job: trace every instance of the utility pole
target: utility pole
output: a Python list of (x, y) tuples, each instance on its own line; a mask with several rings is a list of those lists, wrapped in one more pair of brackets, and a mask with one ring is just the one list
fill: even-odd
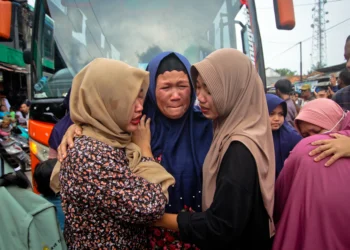
[(328, 13), (325, 9), (325, 5), (327, 2), (327, 0), (315, 0), (315, 4), (312, 10), (312, 16), (313, 22), (310, 26), (313, 28), (312, 45), (312, 55), (311, 66), (319, 67), (325, 65), (327, 61), (326, 57), (327, 51), (326, 40), (327, 42), (326, 33), (326, 24), (330, 21), (325, 19)]
[(300, 48), (300, 82), (302, 82), (303, 81), (302, 76), (302, 41), (299, 42)]

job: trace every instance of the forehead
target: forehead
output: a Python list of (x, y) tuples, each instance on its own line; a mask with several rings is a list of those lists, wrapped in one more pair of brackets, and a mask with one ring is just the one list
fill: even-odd
[(308, 122), (304, 121), (300, 121), (298, 122), (300, 130), (303, 131), (307, 131), (312, 129), (316, 127), (317, 127), (317, 126)]
[(283, 108), (281, 104), (280, 104), (276, 106), (273, 111), (275, 112), (279, 112), (283, 111)]
[(158, 75), (157, 80), (157, 84), (160, 83), (176, 81), (188, 81), (188, 77), (186, 73), (182, 71), (178, 71), (174, 70), (172, 71), (167, 71), (162, 74)]

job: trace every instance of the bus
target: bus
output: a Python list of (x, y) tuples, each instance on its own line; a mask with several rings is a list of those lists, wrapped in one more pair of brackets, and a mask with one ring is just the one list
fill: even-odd
[[(31, 53), (25, 55), (25, 60), (31, 67), (32, 90), (31, 94), (32, 102), (30, 113), (29, 129), (32, 169), (40, 162), (48, 158), (48, 142), (51, 131), (55, 123), (65, 115), (65, 111), (62, 105), (62, 101), (71, 86), (73, 77), (86, 65), (95, 58), (102, 57), (121, 60), (133, 66), (145, 69), (151, 58), (162, 51), (176, 51), (188, 58), (191, 63), (198, 62), (217, 49), (227, 47), (239, 49), (245, 53), (252, 61), (265, 83), (265, 76), (264, 60), (255, 4), (255, 0), (153, 0), (149, 1), (139, 0), (36, 0), (34, 14)], [(295, 26), (293, 0), (274, 0), (276, 23), (277, 28), (290, 30)], [(49, 16), (53, 30), (48, 31), (45, 16)], [(47, 60), (48, 56), (53, 59), (48, 67)]]

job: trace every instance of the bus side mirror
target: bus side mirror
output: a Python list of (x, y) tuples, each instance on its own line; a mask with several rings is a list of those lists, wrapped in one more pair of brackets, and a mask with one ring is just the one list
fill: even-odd
[(25, 49), (23, 52), (23, 59), (26, 64), (31, 64), (32, 58), (31, 53), (31, 49)]
[(5, 39), (10, 39), (11, 35), (11, 30), (12, 12), (12, 3), (8, 1), (4, 1), (0, 0), (0, 38)]
[(295, 18), (293, 0), (274, 0), (274, 8), (276, 23), (277, 29), (284, 30), (292, 30), (295, 26)]

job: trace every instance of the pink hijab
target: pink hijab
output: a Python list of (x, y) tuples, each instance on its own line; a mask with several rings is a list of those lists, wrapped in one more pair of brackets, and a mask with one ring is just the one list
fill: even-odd
[[(350, 239), (348, 229), (348, 224), (350, 220), (350, 190), (349, 186), (350, 180), (350, 158), (341, 158), (330, 167), (324, 167), (325, 162), (330, 159), (328, 157), (320, 162), (316, 162), (307, 154), (316, 147), (311, 145), (311, 142), (322, 139), (329, 139), (328, 135), (320, 134), (305, 138), (294, 148), (289, 157), (285, 162), (284, 167), (279, 176), (276, 182), (274, 220), (276, 223), (276, 233), (273, 245), (273, 250), (325, 249), (350, 249)], [(342, 134), (350, 136), (350, 131), (343, 131)]]
[[(350, 239), (348, 231), (348, 223), (350, 219), (350, 190), (349, 186), (350, 180), (350, 158), (341, 158), (329, 168), (323, 167), (329, 158), (316, 162), (307, 154), (316, 147), (310, 144), (316, 140), (329, 139), (328, 135), (321, 134), (304, 138), (291, 152), (276, 182), (274, 220), (276, 224), (276, 233), (272, 250), (323, 249), (350, 249)], [(328, 130), (350, 136), (350, 115), (344, 112), (340, 106), (330, 99), (317, 99), (306, 104), (302, 109), (296, 119), (296, 126), (298, 120), (308, 122)]]
[(295, 120), (295, 127), (298, 131), (300, 133), (299, 123), (297, 122), (302, 121), (307, 122), (328, 130), (330, 132), (336, 132), (340, 130), (345, 130), (350, 129), (350, 117), (347, 112), (344, 112), (342, 108), (338, 104), (332, 100), (323, 98), (321, 98), (309, 102), (303, 107), (298, 115)]

